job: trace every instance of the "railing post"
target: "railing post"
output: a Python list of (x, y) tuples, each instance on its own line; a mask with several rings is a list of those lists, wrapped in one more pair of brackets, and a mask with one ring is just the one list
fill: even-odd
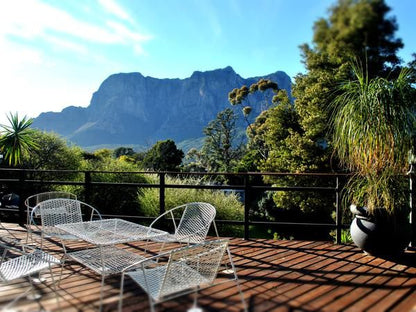
[(340, 191), (341, 193), (339, 177), (338, 175), (336, 178), (336, 244), (340, 244), (341, 242), (342, 228), (342, 217), (341, 200), (341, 196)]
[(409, 171), (408, 173), (409, 179), (410, 199), (409, 197), (410, 211), (410, 216), (411, 234), (410, 247), (416, 248), (416, 192), (415, 194), (416, 189), (415, 172), (412, 163)]
[(160, 215), (164, 213), (165, 211), (165, 174), (164, 172), (160, 172), (159, 175), (160, 186), (159, 191), (159, 197)]
[(92, 186), (91, 181), (92, 181), (91, 176), (91, 172), (89, 171), (85, 171), (84, 174), (84, 184), (85, 198), (85, 202), (90, 203), (91, 199), (92, 190)]
[[(25, 208), (24, 201), (25, 199), (20, 197), (19, 200), (19, 208), (18, 206), (19, 212), (19, 225), (22, 226), (27, 223), (27, 217), (26, 219), (27, 214), (25, 212)], [(26, 172), (23, 168), (21, 171), (20, 169), (19, 179), (19, 183), (22, 190), (25, 190), (26, 188), (25, 186)]]
[(249, 199), (250, 201), (249, 180), (248, 175), (244, 175), (244, 201), (244, 239), (247, 240), (249, 239)]

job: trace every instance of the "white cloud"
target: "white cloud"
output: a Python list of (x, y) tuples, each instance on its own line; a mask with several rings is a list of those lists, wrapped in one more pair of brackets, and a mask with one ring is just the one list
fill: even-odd
[[(70, 105), (88, 106), (92, 93), (106, 75), (120, 70), (120, 61), (114, 54), (115, 48), (127, 49), (138, 55), (146, 55), (142, 44), (153, 37), (140, 31), (129, 15), (111, 1), (101, 0), (94, 2), (73, 1), (70, 9), (61, 7), (62, 2), (42, 2), (42, 0), (15, 0), (3, 2), (0, 11), (0, 79), (3, 85), (0, 97), (0, 123), (7, 122), (6, 112), (19, 112), (20, 116), (36, 117), (40, 112), (51, 111), (58, 111)], [(107, 14), (110, 9), (112, 14)]]
[(88, 48), (84, 45), (71, 41), (67, 40), (51, 35), (45, 35), (44, 38), (46, 41), (52, 44), (56, 47), (58, 47), (67, 51), (69, 50), (70, 51), (75, 52), (79, 54), (86, 55), (88, 54)]
[(138, 33), (131, 30), (124, 25), (117, 22), (112, 21), (108, 21), (107, 24), (114, 32), (117, 36), (119, 38), (125, 43), (129, 42), (133, 42), (132, 41), (136, 43), (149, 40), (153, 37), (151, 36)]
[(98, 0), (98, 1), (103, 8), (108, 12), (116, 16), (121, 19), (134, 23), (133, 19), (130, 16), (125, 10), (114, 1), (112, 0)]
[[(27, 39), (45, 38), (49, 33), (54, 32), (68, 36), (64, 39), (69, 41), (80, 40), (86, 41), (89, 43), (112, 44), (125, 44), (133, 40), (135, 45), (143, 42), (149, 40), (151, 36), (138, 32), (137, 29), (131, 29), (121, 24), (111, 20), (104, 23), (93, 22), (89, 20), (82, 20), (61, 9), (51, 6), (38, 0), (15, 0), (10, 2), (0, 10), (0, 35), (3, 36), (11, 35)], [(131, 20), (128, 14), (112, 1), (106, 0), (100, 0), (100, 2), (106, 10), (112, 10), (113, 14), (126, 20)], [(98, 16), (100, 12), (95, 12)]]

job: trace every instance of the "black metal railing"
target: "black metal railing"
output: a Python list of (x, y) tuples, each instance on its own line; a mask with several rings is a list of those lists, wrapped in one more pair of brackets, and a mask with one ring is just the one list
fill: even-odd
[[(232, 190), (244, 192), (244, 216), (243, 220), (215, 220), (219, 224), (241, 225), (244, 229), (244, 239), (250, 239), (250, 225), (270, 225), (290, 227), (317, 227), (330, 229), (336, 232), (335, 239), (336, 243), (340, 243), (342, 229), (346, 228), (350, 225), (342, 224), (341, 194), (346, 176), (345, 174), (327, 173), (251, 173), (223, 173), (173, 172), (120, 172), (98, 171), (44, 170), (16, 169), (0, 168), (0, 184), (9, 190), (18, 190), (21, 199), (19, 209), (20, 223), (25, 223), (25, 208), (23, 202), (26, 197), (45, 189), (49, 186), (56, 185), (68, 185), (77, 186), (83, 189), (83, 200), (89, 203), (94, 189), (109, 187), (122, 189), (129, 188), (159, 188), (159, 204), (160, 214), (165, 212), (165, 193), (167, 188), (178, 189), (182, 188), (195, 189)], [(298, 222), (258, 221), (250, 219), (250, 213), (254, 208), (251, 199), (253, 194), (264, 191), (281, 192), (317, 192), (334, 198), (333, 203), (335, 210), (335, 222)], [(95, 181), (92, 175), (109, 174), (124, 176), (133, 175), (156, 175), (159, 183), (147, 183), (126, 181), (114, 182), (107, 182)], [(325, 179), (326, 181), (323, 186), (292, 185), (288, 186), (275, 186), (261, 182), (263, 177), (276, 178), (308, 178), (311, 182), (315, 179)], [(166, 182), (166, 175), (175, 176), (195, 176), (215, 180), (219, 177), (234, 182), (231, 184), (215, 184), (211, 183), (185, 184), (170, 184)], [(416, 181), (414, 173), (409, 173), (410, 185), (410, 207), (415, 210), (415, 187), (412, 187)], [(128, 215), (118, 215), (116, 216), (134, 219), (150, 219), (146, 216)], [(416, 233), (414, 220), (416, 215), (412, 210), (411, 218), (413, 233)], [(412, 235), (412, 245), (415, 246), (415, 235)], [(113, 213), (104, 215), (114, 217)]]

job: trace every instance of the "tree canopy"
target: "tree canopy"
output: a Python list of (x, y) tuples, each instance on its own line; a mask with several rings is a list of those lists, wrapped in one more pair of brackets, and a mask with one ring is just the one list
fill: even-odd
[(145, 154), (143, 161), (143, 166), (150, 169), (154, 170), (167, 171), (174, 171), (178, 170), (184, 156), (183, 150), (178, 149), (174, 141), (167, 139), (169, 140), (159, 141)]
[(216, 118), (210, 122), (204, 130), (205, 138), (204, 144), (201, 150), (201, 160), (207, 171), (214, 172), (231, 172), (236, 163), (241, 156), (242, 141), (238, 141), (238, 136), (236, 126), (236, 117), (232, 109), (228, 108), (217, 114)]
[(351, 76), (350, 63), (355, 62), (362, 65), (368, 73), (369, 78), (377, 76), (387, 77), (400, 62), (397, 52), (403, 45), (401, 40), (394, 37), (397, 26), (395, 18), (388, 16), (390, 9), (383, 0), (340, 0), (329, 9), (329, 18), (321, 18), (314, 25), (314, 31), (312, 46), (305, 44), (301, 46), (302, 58), (307, 70), (306, 74), (297, 75), (292, 89), (295, 100), (295, 108), (299, 116), (299, 123), (304, 133), (300, 143), (297, 139), (292, 149), (300, 151), (295, 147), (300, 145), (305, 147), (305, 154), (314, 145), (322, 148), (315, 148), (316, 169), (323, 171), (330, 169), (328, 165), (331, 152), (329, 139), (330, 133), (328, 126), (328, 120), (331, 113), (328, 109), (328, 105), (336, 95), (337, 85)]

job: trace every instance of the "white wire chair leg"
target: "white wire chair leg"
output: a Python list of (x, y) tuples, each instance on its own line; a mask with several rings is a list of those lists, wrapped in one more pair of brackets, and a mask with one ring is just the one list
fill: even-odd
[(30, 241), (34, 242), (33, 241), (33, 235), (31, 227), (31, 224), (29, 210), (27, 207), (27, 215), (26, 232), (27, 230), (26, 237), (26, 244), (30, 243), (29, 242), (29, 238), (30, 236)]
[(244, 311), (246, 312), (248, 311), (246, 303), (244, 299), (244, 296), (242, 291), (241, 286), (239, 282), (235, 267), (233, 262), (229, 248), (228, 246), (227, 248), (227, 252), (230, 263), (234, 274), (234, 278), (237, 288), (239, 292), (240, 296), (243, 306)]
[(124, 287), (124, 279), (125, 277), (124, 272), (121, 277), (121, 279), (120, 283), (121, 283), (120, 287), (120, 291), (118, 307), (118, 311), (121, 312), (122, 312), (123, 297)]
[[(49, 269), (51, 276), (53, 290), (55, 294), (56, 302), (57, 300), (58, 311), (61, 311), (61, 308), (59, 298), (57, 291), (56, 282), (53, 274), (51, 265), (49, 263)], [(60, 278), (62, 275), (62, 273), (63, 267), (61, 266)], [(61, 277), (58, 282), (59, 284), (61, 279)]]
[(151, 312), (155, 312), (155, 303), (153, 299), (150, 295), (150, 294), (148, 295), (149, 299), (150, 308)]
[(216, 235), (218, 239), (220, 238), (219, 235), (215, 221), (214, 219), (213, 224), (215, 232)]
[(32, 283), (30, 287), (26, 291), (19, 295), (10, 302), (0, 310), (3, 312), (4, 311), (8, 311), (9, 308), (13, 306), (16, 302), (25, 296), (33, 289), (34, 289)]
[(64, 243), (64, 240), (60, 236), (61, 243), (63, 247), (64, 253), (61, 258), (60, 260), (60, 264), (61, 268), (60, 270), (59, 279), (57, 283), (59, 285), (60, 285), (62, 278), (64, 265), (68, 258), (66, 250), (66, 247)]
[(147, 238), (146, 243), (144, 247), (144, 252), (147, 253), (148, 246), (150, 241), (150, 239), (148, 239)]
[[(22, 298), (26, 296), (28, 300), (37, 300), (41, 298), (41, 295), (35, 292), (35, 289), (34, 284), (35, 284), (31, 275), (27, 277), (30, 284), (30, 287), (25, 291), (19, 295), (10, 302), (0, 310), (1, 312), (6, 311)], [(58, 311), (61, 311), (60, 303), (55, 281), (53, 274), (51, 265), (49, 263), (49, 269), (52, 281), (52, 285), (56, 300), (57, 301)], [(32, 295), (29, 294), (33, 291)]]
[(101, 278), (100, 295), (100, 302), (99, 311), (101, 312), (103, 307), (103, 292), (105, 276), (105, 270), (104, 257), (101, 245), (100, 248), (100, 256), (101, 266), (103, 269), (102, 273), (101, 274)]
[(103, 307), (103, 292), (104, 284), (105, 276), (106, 275), (102, 274), (101, 282), (100, 291), (100, 300), (99, 311), (101, 312)]
[[(159, 250), (158, 254), (161, 254), (166, 243), (167, 242), (162, 242), (161, 246)], [(156, 260), (159, 261), (159, 259)]]
[(198, 285), (195, 292), (194, 293), (194, 299), (193, 304), (191, 308), (186, 311), (189, 312), (202, 312), (202, 309), (198, 307), (197, 300), (198, 302), (198, 295), (200, 288), (200, 286)]

